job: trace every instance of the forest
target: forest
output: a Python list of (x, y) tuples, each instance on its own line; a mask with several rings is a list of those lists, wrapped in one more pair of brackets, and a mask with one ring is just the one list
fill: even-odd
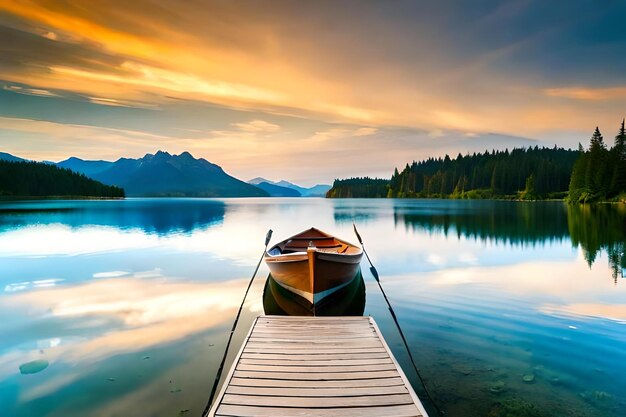
[(462, 155), (458, 154), (453, 160), (448, 154), (443, 158), (432, 158), (408, 164), (400, 171), (396, 168), (390, 179), (355, 178), (336, 180), (326, 196), (330, 198), (441, 198), (474, 199), (493, 198), (527, 200), (554, 199), (567, 199), (572, 202), (582, 202), (626, 200), (626, 136), (623, 120), (613, 146), (608, 149), (598, 128), (592, 135), (588, 151), (581, 146), (576, 150), (559, 148), (533, 147)]
[(0, 197), (61, 197), (59, 196), (121, 198), (125, 196), (123, 188), (106, 185), (69, 170), (49, 164), (36, 162), (13, 162), (0, 160)]
[(623, 120), (612, 147), (608, 149), (601, 132), (597, 127), (591, 138), (589, 150), (580, 149), (580, 155), (573, 168), (569, 188), (569, 201), (581, 203), (599, 201), (626, 200), (626, 130)]
[(382, 198), (387, 197), (388, 191), (389, 181), (385, 179), (378, 179), (366, 177), (362, 177), (360, 178), (353, 178), (341, 180), (338, 179), (334, 181), (333, 186), (326, 194), (326, 198)]

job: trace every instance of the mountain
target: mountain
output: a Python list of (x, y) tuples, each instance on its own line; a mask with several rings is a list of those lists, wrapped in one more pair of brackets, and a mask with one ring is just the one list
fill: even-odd
[(296, 190), (291, 188), (283, 187), (263, 181), (257, 184), (256, 183), (256, 187), (266, 191), (271, 197), (301, 197), (301, 193)]
[(0, 153), (0, 161), (18, 162), (25, 161), (27, 161), (26, 160), (12, 155), (7, 153), (1, 152)]
[(148, 154), (138, 159), (122, 158), (114, 162), (107, 168), (90, 176), (95, 179), (106, 184), (115, 185), (124, 188), (127, 196), (163, 196), (186, 197), (262, 197), (270, 195), (265, 191), (239, 180), (225, 173), (222, 168), (201, 158), (196, 160), (189, 152), (184, 152), (179, 155), (173, 155), (159, 150), (156, 154)]
[(274, 184), (276, 185), (293, 189), (298, 191), (304, 197), (325, 197), (326, 193), (331, 187), (330, 185), (318, 184), (312, 187), (308, 188), (302, 187), (284, 180), (282, 180)]
[(264, 182), (270, 184), (275, 184), (274, 182), (261, 177), (256, 177), (246, 182), (253, 185), (257, 185)]
[(249, 184), (257, 185), (264, 183), (294, 190), (298, 192), (302, 197), (324, 197), (326, 193), (331, 187), (330, 185), (319, 184), (309, 188), (302, 187), (287, 181), (283, 180), (276, 182), (271, 181), (261, 177), (257, 177), (248, 181)]
[(81, 173), (87, 176), (91, 176), (103, 171), (113, 165), (113, 162), (98, 160), (93, 161), (80, 159), (81, 158), (71, 157), (70, 158), (55, 164), (60, 167), (69, 169), (75, 172)]
[(318, 184), (314, 186), (309, 188), (308, 187), (308, 192), (307, 196), (312, 197), (325, 197), (327, 192), (331, 189), (331, 186), (326, 184)]

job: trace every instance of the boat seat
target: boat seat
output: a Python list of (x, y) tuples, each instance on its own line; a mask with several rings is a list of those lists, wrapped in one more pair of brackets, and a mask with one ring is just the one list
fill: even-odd
[[(306, 245), (299, 245), (287, 244), (289, 245), (285, 245), (283, 249), (285, 250), (300, 251), (304, 251), (308, 248), (308, 244)], [(318, 249), (326, 250), (331, 249), (340, 248), (344, 245), (340, 244), (336, 244), (334, 245), (316, 245), (315, 248)], [(335, 251), (338, 252), (340, 251)]]
[(318, 236), (314, 237), (294, 237), (289, 240), (292, 241), (298, 240), (296, 241), (304, 240), (308, 241), (315, 240), (322, 240), (329, 239), (327, 240), (333, 239), (332, 237), (324, 236)]

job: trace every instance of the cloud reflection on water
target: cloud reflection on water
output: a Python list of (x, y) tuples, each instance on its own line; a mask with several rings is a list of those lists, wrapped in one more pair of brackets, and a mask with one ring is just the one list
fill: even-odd
[[(171, 343), (229, 321), (240, 303), (245, 280), (234, 280), (218, 283), (197, 283), (170, 281), (163, 278), (141, 279), (133, 277), (91, 281), (72, 286), (38, 290), (17, 294), (4, 301), (5, 306), (13, 311), (33, 317), (46, 318), (57, 330), (60, 342), (46, 350), (46, 358), (52, 363), (59, 361), (76, 365), (81, 363), (97, 361), (119, 354), (137, 351), (163, 344)], [(27, 352), (10, 350), (0, 356), (0, 379), (16, 372), (16, 360), (25, 361), (40, 357), (39, 348), (34, 346)], [(37, 335), (23, 335), (29, 338)]]
[[(612, 280), (606, 279), (610, 274), (610, 268), (604, 265), (582, 270), (579, 265), (585, 262), (583, 251), (579, 249), (576, 262), (564, 261), (547, 261), (537, 260), (505, 265), (456, 267), (407, 275), (403, 274), (383, 276), (385, 284), (393, 288), (394, 298), (410, 304), (421, 294), (416, 293), (424, 287), (449, 294), (451, 304), (456, 294), (464, 293), (469, 286), (479, 288), (486, 294), (490, 294), (494, 297), (504, 297), (526, 301), (528, 307), (532, 306), (540, 313), (558, 315), (574, 315), (581, 319), (592, 317), (599, 317), (610, 320), (622, 321), (626, 319), (626, 286), (622, 285), (615, 286)], [(385, 271), (379, 267), (379, 271), (382, 275)]]

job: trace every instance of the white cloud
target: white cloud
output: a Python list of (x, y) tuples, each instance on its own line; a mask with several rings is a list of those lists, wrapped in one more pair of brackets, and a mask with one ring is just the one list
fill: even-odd
[(235, 123), (231, 125), (244, 132), (260, 132), (269, 133), (278, 131), (282, 128), (278, 125), (261, 120), (254, 120), (249, 122)]
[(311, 138), (312, 140), (323, 141), (339, 138), (347, 138), (354, 137), (369, 136), (374, 134), (378, 132), (378, 128), (366, 127), (362, 127), (358, 128), (332, 128), (327, 130), (315, 132), (315, 133)]
[(49, 31), (43, 34), (42, 33), (42, 37), (47, 38), (47, 39), (55, 41), (58, 40), (58, 37), (56, 33)]

